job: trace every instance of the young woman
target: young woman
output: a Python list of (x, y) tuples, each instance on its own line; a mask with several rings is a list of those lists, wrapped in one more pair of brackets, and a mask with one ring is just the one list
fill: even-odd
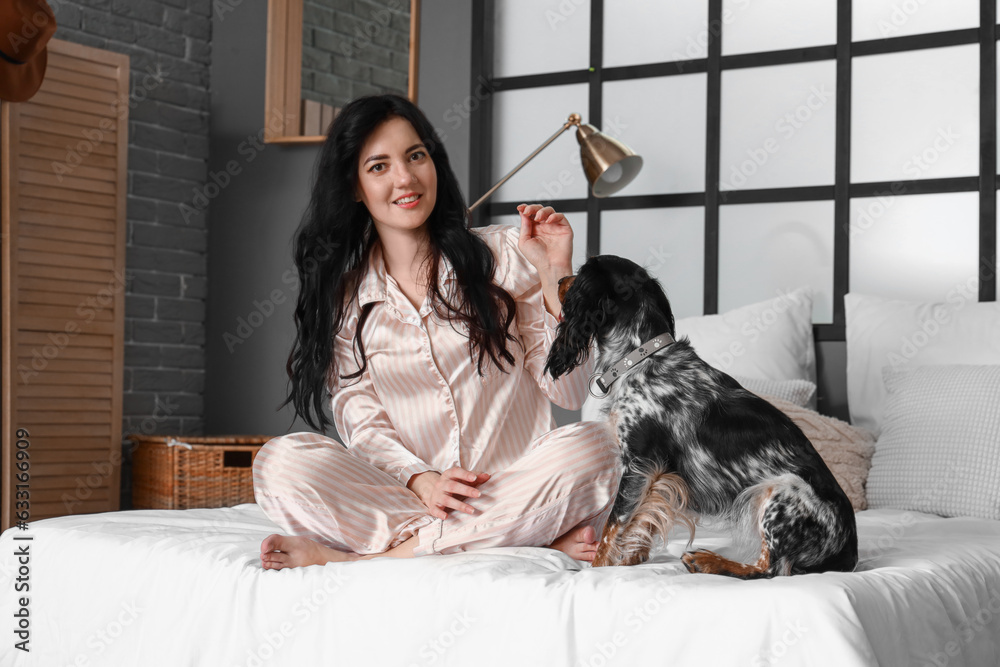
[(295, 255), (301, 286), (295, 316), (298, 335), (288, 361), (291, 390), (287, 400), (311, 427), (323, 432), (330, 423), (322, 407), (330, 399), (334, 424), (346, 445), (314, 433), (297, 433), (270, 440), (257, 455), (253, 472), (257, 503), (288, 535), (271, 535), (260, 544), (263, 568), (276, 569), (379, 556), (408, 557), (498, 546), (549, 546), (580, 560), (592, 561), (621, 476), (618, 445), (605, 423), (582, 422), (555, 429), (549, 402), (577, 410), (586, 396), (592, 361), (556, 382), (542, 372), (560, 312), (556, 280), (571, 273), (572, 231), (564, 216), (540, 205), (519, 205), (520, 225), (468, 229), (466, 207), (445, 152), (426, 117), (407, 99), (385, 94), (357, 99), (344, 107), (332, 125), (321, 153), (310, 206), (296, 240)]

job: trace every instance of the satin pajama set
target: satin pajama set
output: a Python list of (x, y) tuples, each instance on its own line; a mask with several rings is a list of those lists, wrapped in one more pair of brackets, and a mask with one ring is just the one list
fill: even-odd
[[(338, 380), (331, 400), (334, 423), (344, 443), (315, 433), (296, 433), (272, 439), (258, 452), (253, 469), (256, 500), (270, 519), (289, 534), (308, 536), (328, 546), (361, 554), (381, 553), (415, 535), (419, 538), (413, 555), (444, 554), (498, 546), (546, 546), (575, 526), (591, 524), (599, 536), (609, 515), (621, 474), (619, 446), (606, 422), (580, 422), (556, 428), (549, 401), (567, 409), (579, 409), (586, 397), (593, 359), (557, 381), (542, 373), (558, 320), (546, 311), (538, 273), (518, 249), (518, 227), (496, 225), (475, 230), (495, 254), (497, 283), (517, 301), (516, 328), (525, 349), (508, 340), (516, 364), (502, 372), (486, 359), (482, 378), (469, 351), (468, 338), (424, 304), (417, 311), (386, 271), (379, 244), (373, 245), (367, 274), (336, 338), (335, 353), (340, 375), (357, 371), (354, 338), (360, 307), (374, 303), (362, 333), (369, 366), (359, 380)], [(452, 510), (444, 521), (430, 515), (426, 506), (406, 485), (412, 476), (430, 470), (441, 472), (455, 466), (492, 475), (478, 487), (482, 495), (465, 501), (476, 509), (473, 514)], [(455, 279), (452, 265), (443, 257), (438, 285), (446, 296)]]

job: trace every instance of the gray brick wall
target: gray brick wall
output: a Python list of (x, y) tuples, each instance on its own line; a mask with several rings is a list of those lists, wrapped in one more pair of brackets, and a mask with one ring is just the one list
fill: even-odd
[[(131, 64), (130, 91), (127, 220), (127, 272), (123, 433), (201, 435), (204, 417), (206, 257), (207, 241), (205, 192), (209, 141), (209, 77), (213, 0), (49, 0), (58, 22), (57, 38), (129, 55)], [(131, 472), (129, 447), (123, 447), (122, 508), (131, 507)]]
[(409, 48), (410, 0), (304, 0), (302, 90), (303, 98), (339, 106), (360, 95), (390, 92), (407, 95)]

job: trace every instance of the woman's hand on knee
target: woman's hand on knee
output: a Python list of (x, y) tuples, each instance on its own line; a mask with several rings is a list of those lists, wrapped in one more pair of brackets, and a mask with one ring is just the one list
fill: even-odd
[(491, 478), (489, 473), (477, 473), (458, 467), (453, 467), (439, 474), (432, 471), (415, 476), (411, 481), (410, 487), (427, 507), (431, 515), (441, 519), (446, 519), (450, 510), (461, 511), (472, 514), (475, 508), (462, 500), (466, 498), (477, 498), (481, 494), (476, 487)]

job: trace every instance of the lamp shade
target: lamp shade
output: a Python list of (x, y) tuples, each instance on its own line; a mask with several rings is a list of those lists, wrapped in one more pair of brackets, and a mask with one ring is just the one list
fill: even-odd
[(594, 196), (600, 198), (615, 194), (629, 184), (641, 170), (643, 160), (624, 144), (598, 130), (591, 124), (579, 124), (577, 131), (577, 139), (580, 145), (582, 164)]

